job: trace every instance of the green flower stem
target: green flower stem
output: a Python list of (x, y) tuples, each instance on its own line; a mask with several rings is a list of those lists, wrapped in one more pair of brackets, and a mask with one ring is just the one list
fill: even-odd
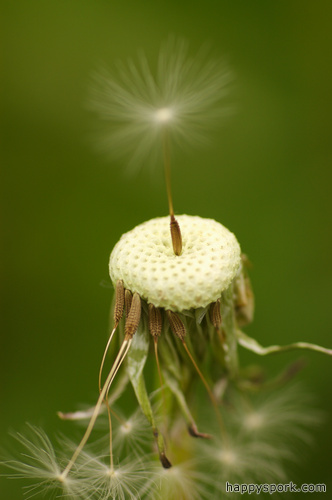
[(231, 284), (226, 291), (223, 292), (221, 301), (222, 327), (226, 335), (225, 346), (225, 365), (230, 379), (235, 379), (238, 377), (239, 369), (239, 365), (237, 347), (237, 335), (236, 337), (237, 328), (234, 311), (233, 296), (233, 284)]
[(163, 374), (164, 376), (165, 382), (167, 386), (175, 397), (179, 406), (180, 410), (186, 421), (188, 426), (196, 425), (193, 417), (190, 411), (186, 401), (185, 397), (181, 388), (180, 387), (178, 380), (175, 379), (168, 370), (164, 370)]
[(143, 371), (149, 351), (149, 348), (151, 337), (148, 331), (145, 318), (141, 318), (141, 322), (135, 336), (130, 350), (128, 354), (127, 363), (127, 371), (135, 393), (138, 402), (143, 413), (151, 425), (160, 455), (164, 457), (164, 451), (165, 447), (163, 437), (158, 431), (154, 415), (147, 391), (143, 374)]

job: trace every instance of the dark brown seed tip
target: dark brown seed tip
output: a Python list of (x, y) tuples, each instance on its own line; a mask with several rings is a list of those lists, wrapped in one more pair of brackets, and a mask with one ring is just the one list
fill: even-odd
[(182, 237), (180, 227), (177, 221), (174, 216), (175, 215), (171, 215), (170, 229), (173, 248), (175, 255), (180, 256), (182, 252)]
[(192, 425), (188, 425), (188, 431), (190, 435), (191, 436), (197, 438), (210, 439), (213, 437), (209, 434), (199, 432), (195, 424), (190, 424)]
[(160, 461), (163, 467), (163, 468), (167, 469), (172, 467), (172, 465), (171, 463), (166, 456), (164, 452), (161, 452), (159, 455)]

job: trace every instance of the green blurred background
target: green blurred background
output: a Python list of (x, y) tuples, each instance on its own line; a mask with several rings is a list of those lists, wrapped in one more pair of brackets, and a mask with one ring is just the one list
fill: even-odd
[[(20, 0), (2, 3), (3, 26), (2, 87), (2, 273), (1, 286), (2, 296), (0, 445), (10, 446), (8, 429), (22, 430), (26, 421), (66, 433), (66, 424), (57, 420), (56, 411), (76, 409), (78, 403), (96, 401), (98, 369), (107, 334), (109, 306), (112, 295), (107, 268), (110, 251), (123, 232), (148, 219), (168, 213), (162, 177), (142, 171), (135, 179), (125, 176), (121, 162), (110, 162), (96, 152), (91, 139), (95, 120), (86, 106), (91, 73), (101, 64), (112, 65), (113, 61), (135, 55), (139, 46), (152, 58), (170, 33), (187, 38), (193, 53), (208, 40), (216, 54), (225, 57), (236, 75), (229, 99), (237, 111), (225, 121), (210, 149), (187, 156), (179, 154), (173, 166), (173, 192), (176, 212), (215, 218), (234, 231), (253, 264), (251, 275), (256, 297), (256, 319), (247, 331), (265, 345), (302, 340), (331, 346), (332, 259), (331, 252), (331, 162), (332, 158), (331, 119), (332, 113), (331, 90), (332, 4), (327, 1), (225, 1), (154, 1)], [(294, 467), (293, 480), (299, 484), (325, 482), (331, 487), (331, 359), (316, 353), (304, 353), (308, 365), (300, 375), (309, 392), (317, 395), (317, 406), (326, 411), (327, 423), (315, 432), (315, 445), (300, 467)], [(262, 362), (270, 376), (301, 355), (293, 352), (263, 359), (240, 351), (244, 363)], [(0, 479), (0, 499), (22, 499), (19, 483)]]

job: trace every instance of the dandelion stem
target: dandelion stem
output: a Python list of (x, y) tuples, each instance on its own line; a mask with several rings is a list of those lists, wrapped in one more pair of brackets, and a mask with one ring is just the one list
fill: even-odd
[(61, 474), (61, 480), (65, 479), (70, 471), (86, 443), (91, 433), (99, 413), (100, 408), (104, 401), (106, 393), (108, 392), (109, 388), (112, 383), (115, 376), (123, 361), (124, 360), (132, 342), (132, 338), (130, 336), (129, 338), (125, 337), (118, 354), (109, 373), (101, 391), (89, 423), (84, 435), (80, 443), (76, 449), (72, 457), (66, 467)]
[(238, 340), (236, 334), (236, 322), (233, 304), (233, 285), (231, 284), (228, 289), (223, 292), (222, 299), (222, 307), (223, 329), (225, 333), (225, 340), (223, 344), (223, 348), (225, 355), (225, 366), (231, 380), (238, 380), (239, 366), (237, 347)]
[(159, 380), (161, 388), (163, 405), (163, 406), (165, 428), (166, 431), (166, 423), (167, 409), (165, 393), (163, 380), (159, 361), (158, 350), (158, 337), (154, 337), (154, 348), (156, 361), (158, 373)]

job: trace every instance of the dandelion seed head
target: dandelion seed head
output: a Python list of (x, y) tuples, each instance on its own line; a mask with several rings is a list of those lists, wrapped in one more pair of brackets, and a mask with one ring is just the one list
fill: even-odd
[(125, 288), (138, 293), (143, 299), (157, 307), (162, 307), (174, 311), (181, 311), (195, 308), (204, 307), (220, 298), (221, 294), (230, 284), (235, 277), (240, 267), (240, 247), (233, 233), (217, 222), (211, 219), (205, 219), (195, 216), (179, 215), (177, 219), (181, 227), (183, 248), (181, 256), (174, 256), (169, 230), (169, 217), (153, 219), (138, 226), (131, 231), (123, 235), (111, 253), (109, 266), (111, 278), (114, 286), (119, 279), (123, 281)]

